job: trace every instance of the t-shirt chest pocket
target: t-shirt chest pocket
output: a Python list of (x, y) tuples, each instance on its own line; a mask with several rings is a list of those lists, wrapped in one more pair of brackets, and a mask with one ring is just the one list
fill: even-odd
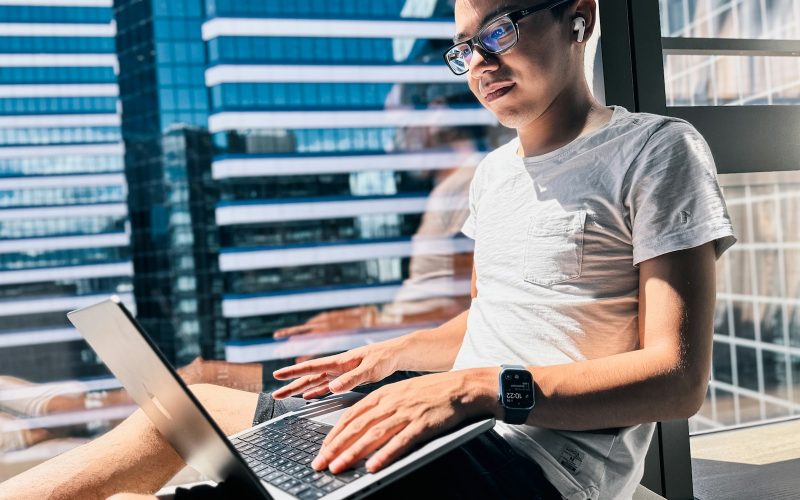
[(579, 277), (581, 273), (581, 268), (583, 252), (583, 237), (586, 214), (585, 209), (575, 212), (557, 215), (535, 215), (530, 220), (524, 248), (523, 279), (528, 282), (543, 286), (548, 286)]

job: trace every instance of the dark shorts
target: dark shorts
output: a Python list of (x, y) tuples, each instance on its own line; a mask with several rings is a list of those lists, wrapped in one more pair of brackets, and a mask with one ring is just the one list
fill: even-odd
[[(421, 468), (377, 491), (369, 498), (382, 499), (405, 499), (418, 497), (442, 499), (544, 499), (560, 499), (561, 495), (545, 478), (540, 467), (532, 460), (516, 452), (505, 440), (492, 430), (481, 435)], [(275, 402), (268, 393), (261, 393), (259, 399), (253, 421), (255, 425), (288, 412), (298, 410), (307, 403), (298, 397)], [(231, 497), (224, 484), (216, 489), (206, 486), (197, 487), (190, 490), (178, 489), (175, 499), (211, 499)]]

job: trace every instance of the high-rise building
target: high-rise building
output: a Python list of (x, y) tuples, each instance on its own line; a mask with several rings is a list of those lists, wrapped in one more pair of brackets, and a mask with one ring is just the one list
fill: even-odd
[(201, 29), (204, 8), (201, 0), (149, 1), (116, 0), (114, 8), (118, 26), (117, 47), (120, 64), (119, 82), (123, 112), (122, 133), (126, 147), (125, 170), (130, 192), (128, 207), (130, 213), (134, 270), (134, 291), (138, 308), (137, 318), (170, 360), (181, 365), (200, 355), (209, 358), (222, 355), (225, 325), (220, 320), (220, 285), (215, 285), (217, 260), (216, 228), (213, 221), (214, 189), (210, 175), (210, 144), (207, 130), (207, 97), (203, 77), (205, 60)]
[(0, 364), (3, 373), (41, 382), (80, 378), (100, 374), (105, 370), (64, 316), (68, 310), (87, 305), (115, 293), (133, 308), (126, 194), (116, 76), (115, 27), (110, 0), (89, 1), (33, 2), (0, 1)]
[[(346, 309), (364, 317), (386, 314), (386, 305), (407, 292), (411, 300), (452, 299), (469, 295), (469, 264), (465, 276), (455, 280), (452, 269), (427, 267), (426, 272), (444, 278), (410, 292), (407, 279), (415, 273), (414, 254), (436, 254), (446, 260), (471, 253), (471, 242), (458, 233), (464, 217), (469, 176), (456, 175), (444, 186), (442, 180), (460, 167), (470, 167), (487, 148), (488, 129), (496, 120), (473, 98), (464, 79), (451, 74), (440, 56), (453, 35), (452, 2), (410, 2), (395, 0), (308, 3), (301, 2), (210, 0), (203, 34), (209, 56), (205, 79), (210, 95), (209, 129), (214, 145), (213, 176), (219, 185), (220, 199), (216, 212), (221, 244), (220, 268), (224, 275), (223, 313), (234, 345), (227, 352), (234, 359), (256, 359), (242, 352), (246, 339), (269, 338), (277, 328), (300, 324), (326, 311)], [(441, 229), (424, 234), (423, 216), (441, 221)], [(427, 237), (428, 251), (415, 243)], [(355, 320), (355, 328), (371, 325)]]

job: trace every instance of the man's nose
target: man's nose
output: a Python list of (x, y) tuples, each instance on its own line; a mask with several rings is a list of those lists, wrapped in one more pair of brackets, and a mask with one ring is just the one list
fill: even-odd
[(486, 71), (493, 71), (497, 69), (499, 62), (497, 55), (487, 52), (481, 47), (475, 46), (473, 52), (469, 66), (469, 73), (472, 78), (480, 78)]

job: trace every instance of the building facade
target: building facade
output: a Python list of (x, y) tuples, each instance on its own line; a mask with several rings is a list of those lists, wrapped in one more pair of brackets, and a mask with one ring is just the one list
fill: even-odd
[(213, 218), (215, 191), (210, 175), (210, 144), (207, 129), (207, 96), (203, 78), (205, 55), (201, 32), (205, 5), (199, 0), (168, 1), (164, 0), (141, 1), (115, 0), (114, 11), (118, 26), (117, 47), (120, 63), (119, 81), (123, 113), (122, 132), (126, 147), (125, 170), (130, 192), (128, 203), (131, 223), (135, 294), (139, 312), (137, 318), (167, 357), (177, 365), (188, 363), (195, 357), (215, 358), (221, 356), (225, 334), (224, 325), (220, 320), (220, 286), (214, 283), (218, 278), (216, 229)]
[(114, 292), (133, 308), (131, 259), (127, 221), (126, 189), (116, 75), (118, 67), (114, 41), (115, 27), (110, 0), (48, 3), (0, 2), (0, 364), (3, 374), (43, 382), (89, 377), (106, 371), (64, 316), (67, 311), (96, 302)]

